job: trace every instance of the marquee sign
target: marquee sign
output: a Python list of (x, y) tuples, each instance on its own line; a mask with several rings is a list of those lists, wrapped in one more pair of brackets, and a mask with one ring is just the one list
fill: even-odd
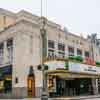
[(49, 66), (49, 70), (64, 69), (65, 63), (65, 61), (50, 61), (45, 63), (45, 64)]
[[(98, 67), (91, 65), (79, 63), (73, 62), (57, 61), (51, 61), (44, 63), (47, 64), (49, 66), (49, 70), (55, 70), (60, 69), (64, 69), (68, 70), (72, 72), (82, 72), (92, 74), (100, 74), (100, 67)], [(68, 65), (67, 66), (67, 64), (68, 64)]]
[(84, 64), (77, 63), (71, 62), (69, 62), (69, 71), (76, 72), (81, 72), (93, 74), (100, 74), (100, 68), (95, 66)]

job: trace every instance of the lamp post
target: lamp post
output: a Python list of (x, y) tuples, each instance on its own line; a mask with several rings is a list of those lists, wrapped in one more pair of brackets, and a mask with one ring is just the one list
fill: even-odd
[(42, 64), (38, 66), (38, 69), (42, 71), (43, 81), (43, 86), (42, 91), (41, 100), (48, 100), (48, 94), (47, 91), (48, 93), (47, 88), (47, 73), (44, 71), (48, 70), (48, 66), (46, 65), (44, 65), (44, 58), (48, 57), (47, 56), (47, 40), (46, 27), (46, 21), (47, 21), (45, 17), (41, 17), (41, 23), (42, 23), (40, 31), (41, 35), (41, 39), (42, 43), (41, 41), (42, 47)]
[(41, 0), (41, 26), (40, 31), (41, 37), (41, 41), (42, 49), (41, 47), (42, 55), (42, 61), (41, 65), (38, 66), (38, 69), (42, 71), (43, 81), (43, 85), (41, 97), (41, 100), (48, 100), (48, 96), (47, 91), (48, 93), (47, 86), (47, 73), (44, 71), (48, 70), (48, 66), (46, 65), (44, 65), (44, 58), (48, 57), (47, 56), (47, 38), (46, 29), (47, 19), (44, 17), (43, 17), (42, 13), (43, 15), (43, 0)]

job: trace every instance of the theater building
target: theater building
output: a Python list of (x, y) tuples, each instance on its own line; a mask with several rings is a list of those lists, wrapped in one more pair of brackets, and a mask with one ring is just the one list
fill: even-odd
[[(41, 96), (43, 83), (42, 85), (43, 78), (42, 73), (42, 72), (37, 69), (37, 66), (42, 63), (42, 49), (40, 29), (41, 27), (41, 18), (23, 10), (17, 13), (15, 13), (2, 9), (0, 9), (0, 94), (8, 94), (12, 96), (26, 97), (30, 96), (31, 97), (36, 97)], [(44, 62), (49, 68), (47, 72), (48, 74), (48, 95), (51, 96), (73, 96), (82, 95), (99, 94), (100, 92), (99, 76), (100, 72), (99, 64), (100, 56), (100, 49), (93, 41), (91, 44), (91, 38), (83, 38), (82, 36), (78, 36), (71, 33), (61, 28), (61, 26), (48, 20), (47, 21), (46, 29), (47, 37), (47, 55), (44, 61)]]

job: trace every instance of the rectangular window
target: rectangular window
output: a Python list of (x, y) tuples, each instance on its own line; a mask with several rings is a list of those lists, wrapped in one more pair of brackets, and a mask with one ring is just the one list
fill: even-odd
[(3, 60), (4, 48), (4, 44), (2, 43), (0, 43), (0, 64), (3, 64)]
[(69, 56), (74, 56), (74, 47), (68, 46), (68, 51), (69, 55), (68, 53)]
[(63, 52), (58, 52), (58, 56), (61, 58), (64, 58), (65, 57), (65, 53)]
[(48, 40), (48, 57), (53, 58), (51, 57), (55, 57), (55, 53), (54, 55), (55, 52), (54, 48), (55, 50), (55, 44), (53, 40)]
[(55, 55), (54, 54), (54, 50), (50, 50), (49, 48), (48, 53), (48, 57), (54, 57)]
[(58, 43), (58, 50), (63, 51), (64, 53), (65, 49), (65, 45), (61, 43)]
[(50, 48), (54, 49), (54, 41), (50, 40), (48, 40), (48, 48)]
[(81, 49), (77, 49), (77, 55), (83, 56), (82, 55), (82, 50)]
[(7, 44), (8, 56), (9, 61), (8, 62), (12, 63), (13, 57), (13, 39), (8, 39), (7, 42)]
[(58, 57), (63, 58), (65, 57), (65, 45), (61, 43), (58, 43)]
[(90, 53), (87, 51), (85, 51), (85, 57), (90, 57)]

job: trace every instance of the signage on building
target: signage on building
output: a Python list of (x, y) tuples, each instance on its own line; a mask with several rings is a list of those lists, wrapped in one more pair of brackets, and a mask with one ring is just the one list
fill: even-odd
[(78, 72), (83, 72), (93, 74), (99, 74), (100, 72), (100, 68), (95, 66), (84, 64), (79, 63), (69, 62), (69, 71)]
[(72, 72), (82, 72), (92, 74), (100, 74), (100, 67), (98, 67), (91, 65), (79, 63), (73, 62), (57, 61), (51, 61), (44, 64), (47, 64), (49, 66), (49, 70), (53, 70), (62, 69), (66, 69)]
[(65, 61), (50, 61), (45, 63), (45, 64), (49, 66), (49, 70), (64, 69), (65, 63)]

